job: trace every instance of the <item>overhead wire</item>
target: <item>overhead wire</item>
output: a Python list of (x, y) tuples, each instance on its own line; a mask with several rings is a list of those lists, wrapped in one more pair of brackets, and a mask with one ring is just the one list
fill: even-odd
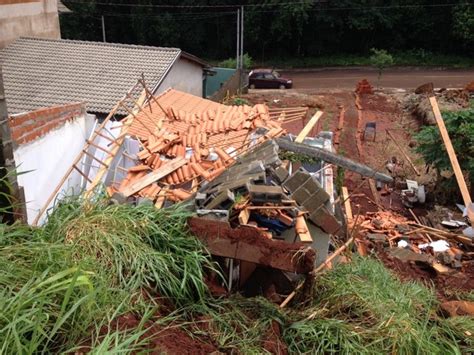
[[(204, 5), (186, 5), (164, 4), (137, 4), (127, 3), (105, 2), (93, 2), (81, 0), (68, 0), (67, 3), (75, 4), (94, 5), (99, 5), (125, 7), (159, 8), (171, 8), (182, 9), (191, 8), (195, 9), (202, 8), (206, 9), (219, 8), (238, 8), (242, 7), (246, 8), (265, 7), (273, 7), (297, 5), (320, 5), (327, 4), (327, 2), (315, 1), (297, 1), (291, 2), (269, 3), (241, 4)], [(474, 4), (467, 2), (465, 3), (455, 3), (433, 4), (419, 4), (397, 5), (364, 6), (329, 7), (320, 8), (314, 10), (335, 11), (358, 10), (394, 9), (413, 8), (439, 8), (459, 6), (473, 6)]]

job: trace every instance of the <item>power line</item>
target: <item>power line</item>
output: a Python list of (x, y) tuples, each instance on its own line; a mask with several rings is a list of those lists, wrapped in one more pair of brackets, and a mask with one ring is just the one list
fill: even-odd
[[(172, 8), (181, 9), (192, 8), (196, 9), (201, 8), (205, 9), (220, 8), (227, 8), (254, 7), (252, 8), (259, 7), (263, 8), (266, 7), (275, 7), (293, 5), (311, 5), (324, 4), (328, 2), (318, 0), (314, 1), (290, 2), (285, 2), (270, 4), (271, 3), (249, 4), (239, 4), (217, 5), (182, 5), (160, 4), (141, 4), (119, 3), (94, 2), (78, 0), (67, 0), (65, 3), (91, 5), (98, 5), (128, 7), (157, 8)], [(447, 3), (445, 4), (422, 4), (400, 5), (365, 6), (349, 7), (331, 7), (321, 8), (317, 10), (332, 11), (363, 10), (390, 9), (433, 8), (442, 8), (458, 6), (473, 6), (474, 4), (468, 3)]]
[(119, 3), (92, 2), (88, 1), (72, 0), (67, 0), (66, 3), (86, 4), (107, 5), (129, 7), (136, 7), (159, 8), (239, 8), (243, 6), (246, 7), (271, 7), (293, 5), (312, 5), (316, 4), (325, 3), (325, 1), (321, 1), (317, 0), (309, 1), (284, 2), (272, 4), (268, 3), (252, 4), (234, 4), (212, 5), (185, 5), (163, 4), (141, 4)]

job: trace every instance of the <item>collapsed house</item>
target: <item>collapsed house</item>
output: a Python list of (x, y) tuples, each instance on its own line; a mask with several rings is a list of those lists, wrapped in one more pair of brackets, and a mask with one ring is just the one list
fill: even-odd
[[(331, 235), (345, 234), (343, 213), (336, 217), (337, 200), (333, 188), (332, 164), (336, 164), (382, 181), (390, 182), (392, 178), (332, 153), (332, 134), (324, 131), (318, 137), (306, 138), (312, 126), (323, 113), (318, 111), (298, 137), (286, 134), (283, 124), (296, 118), (303, 119), (307, 114), (308, 108), (270, 109), (264, 104), (233, 106), (224, 105), (172, 89), (157, 96), (150, 94), (143, 80), (139, 80), (101, 124), (95, 128), (75, 161), (39, 212), (35, 224), (51, 208), (58, 193), (64, 190), (64, 183), (72, 175), (80, 176), (88, 198), (104, 185), (112, 203), (150, 204), (158, 208), (165, 208), (179, 202), (188, 201), (197, 213), (189, 222), (190, 229), (206, 246), (210, 253), (220, 258), (223, 269), (228, 271), (229, 287), (241, 288), (258, 271), (271, 269), (288, 282), (298, 274), (307, 274), (326, 259)], [(284, 150), (316, 158), (312, 164), (303, 164), (282, 159), (279, 154)], [(125, 109), (129, 114), (122, 122), (113, 121), (115, 110)], [(137, 99), (127, 102), (141, 84), (144, 93)]]

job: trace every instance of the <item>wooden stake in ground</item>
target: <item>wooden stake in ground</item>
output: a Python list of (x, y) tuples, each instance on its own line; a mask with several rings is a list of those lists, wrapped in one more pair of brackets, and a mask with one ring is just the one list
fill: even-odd
[[(433, 112), (445, 146), (452, 166), (455, 174), (456, 179), (462, 195), (465, 207), (468, 207), (472, 202), (467, 186), (453, 147), (450, 139), (436, 99), (435, 97), (430, 97), (430, 102), (432, 106)], [(472, 219), (470, 223), (474, 223)]]
[(402, 154), (408, 162), (415, 173), (419, 176), (421, 175), (410, 158), (407, 154), (400, 146), (393, 135), (391, 133), (388, 129), (386, 131), (388, 136), (390, 137), (397, 147)]
[(306, 125), (300, 132), (295, 140), (295, 142), (300, 143), (302, 143), (304, 139), (309, 133), (312, 129), (317, 123), (323, 113), (322, 111), (317, 111)]
[(350, 225), (353, 221), (353, 217), (352, 210), (347, 187), (343, 186), (342, 189), (342, 197), (344, 202), (344, 206), (347, 218), (348, 225), (349, 223)]

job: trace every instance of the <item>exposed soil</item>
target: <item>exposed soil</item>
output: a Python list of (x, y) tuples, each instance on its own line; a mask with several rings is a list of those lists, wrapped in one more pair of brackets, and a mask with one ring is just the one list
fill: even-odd
[(456, 293), (469, 292), (474, 289), (474, 262), (464, 264), (462, 269), (449, 274), (439, 274), (426, 264), (413, 262), (405, 262), (391, 256), (384, 252), (378, 252), (379, 259), (403, 281), (418, 281), (428, 286), (434, 286), (436, 291), (437, 297), (442, 301), (456, 299)]
[[(404, 110), (399, 101), (400, 94), (387, 94), (380, 92), (373, 94), (363, 94), (357, 97), (352, 90), (363, 77), (358, 76), (350, 86), (351, 90), (325, 89), (325, 91), (315, 89), (278, 91), (274, 90), (254, 90), (245, 97), (252, 102), (264, 102), (271, 106), (277, 105), (292, 106), (310, 106), (310, 111), (305, 120), (295, 121), (283, 126), (287, 131), (296, 135), (300, 132), (316, 109), (324, 110), (324, 114), (308, 136), (313, 136), (322, 130), (335, 132), (335, 147), (339, 154), (365, 164), (378, 171), (389, 174), (385, 164), (394, 156), (399, 163), (393, 175), (395, 180), (394, 186), (384, 187), (381, 192), (370, 188), (368, 179), (349, 171), (345, 171), (343, 183), (349, 191), (353, 215), (384, 210), (393, 211), (412, 219), (406, 207), (402, 204), (400, 188), (406, 179), (415, 180), (427, 187), (427, 202), (431, 197), (429, 192), (434, 180), (433, 172), (426, 172), (423, 160), (413, 149), (416, 145), (414, 135), (420, 128), (421, 122)], [(404, 262), (381, 252), (378, 257), (403, 280), (416, 280), (428, 285), (434, 285), (441, 301), (455, 298), (455, 294), (460, 291), (469, 291), (474, 289), (474, 265), (466, 264), (461, 271), (454, 270), (452, 274), (437, 274), (431, 267), (420, 264)], [(376, 123), (376, 132), (375, 137), (368, 135), (364, 138), (365, 125), (372, 122)], [(416, 216), (425, 216), (430, 205), (414, 205), (414, 209)], [(308, 82), (320, 74), (302, 73), (297, 75), (304, 82)], [(426, 79), (417, 79), (413, 76), (411, 86), (416, 87), (424, 83)], [(412, 168), (405, 154), (409, 157), (420, 175)], [(314, 107), (316, 100), (320, 105)], [(298, 81), (294, 80), (296, 89)], [(388, 129), (393, 139), (387, 133)]]
[[(217, 351), (217, 347), (208, 339), (201, 339), (197, 337), (192, 337), (178, 325), (170, 325), (166, 327), (154, 324), (149, 320), (144, 326), (149, 328), (143, 336), (144, 339), (148, 339), (146, 349), (153, 354), (161, 354), (165, 353), (172, 354), (208, 354)], [(124, 331), (122, 330), (133, 329), (139, 326), (140, 320), (133, 314), (125, 314), (111, 322), (110, 329)]]
[(281, 337), (282, 336), (280, 326), (276, 321), (273, 321), (271, 326), (265, 334), (263, 338), (264, 338), (263, 343), (263, 348), (267, 351), (272, 354), (284, 355), (288, 354), (288, 350), (286, 345), (283, 341)]

